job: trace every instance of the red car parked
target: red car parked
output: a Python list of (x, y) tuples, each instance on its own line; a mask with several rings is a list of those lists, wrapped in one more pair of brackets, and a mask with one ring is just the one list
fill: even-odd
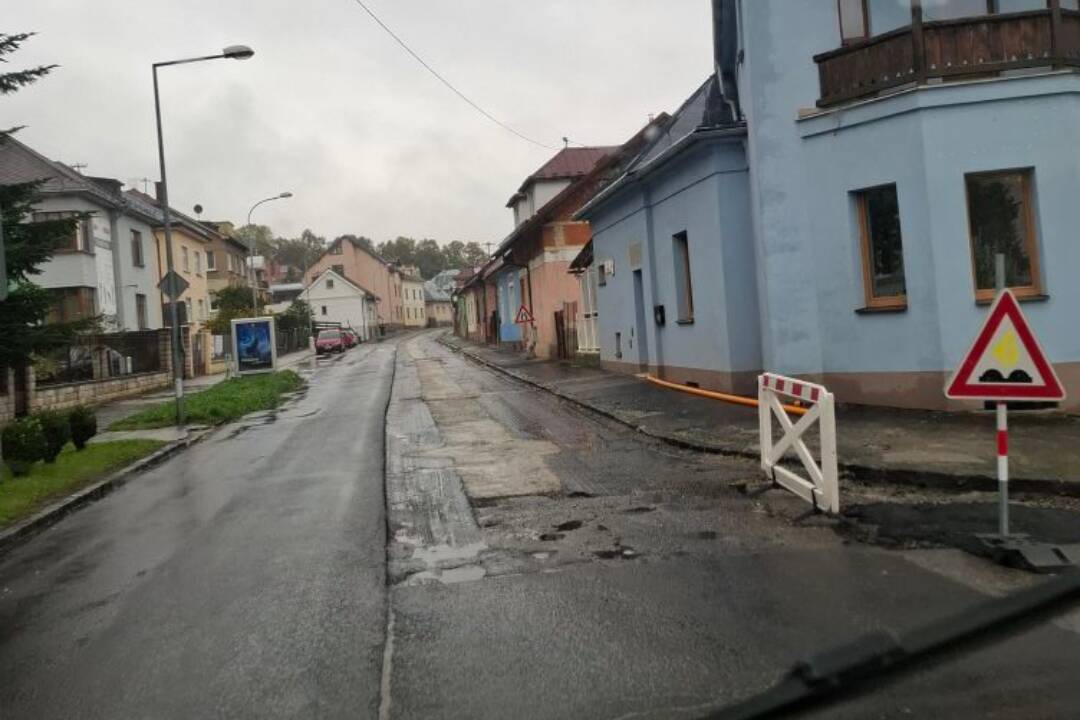
[(356, 333), (350, 329), (344, 329), (342, 333), (345, 344), (347, 348), (352, 348), (359, 344), (359, 339)]
[(346, 349), (346, 344), (341, 331), (337, 330), (322, 330), (318, 336), (315, 345), (317, 355), (335, 353), (343, 353)]

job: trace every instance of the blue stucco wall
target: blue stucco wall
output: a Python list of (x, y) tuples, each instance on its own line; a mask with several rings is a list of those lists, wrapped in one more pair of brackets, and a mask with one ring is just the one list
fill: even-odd
[[(598, 292), (601, 359), (637, 363), (641, 339), (637, 330), (630, 246), (640, 242), (642, 278), (645, 298), (648, 365), (727, 372), (760, 370), (759, 320), (753, 274), (746, 271), (753, 266), (753, 241), (749, 220), (749, 189), (743, 138), (702, 140), (604, 205), (590, 216), (596, 260), (614, 259), (615, 273)], [(673, 235), (686, 232), (690, 258), (695, 314), (692, 324), (678, 324)], [(662, 327), (653, 321), (653, 305), (664, 305), (666, 322)], [(623, 358), (615, 357), (615, 332), (623, 334)]]
[(510, 267), (502, 270), (496, 274), (498, 307), (500, 326), (499, 342), (521, 342), (521, 328), (513, 322), (521, 305), (520, 292), (518, 280), (521, 269)]

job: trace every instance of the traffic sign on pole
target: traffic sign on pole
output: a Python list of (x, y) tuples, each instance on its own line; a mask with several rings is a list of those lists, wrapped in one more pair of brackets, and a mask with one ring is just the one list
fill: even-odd
[(517, 313), (514, 323), (518, 324), (533, 323), (534, 318), (530, 310), (523, 304), (522, 304)]
[(1001, 401), (1059, 401), (1065, 399), (1065, 390), (1035, 337), (1011, 291), (1003, 290), (997, 297), (981, 330), (946, 387), (945, 395), (950, 398)]
[(158, 285), (159, 289), (168, 297), (173, 300), (178, 299), (189, 286), (189, 284), (181, 275), (171, 270), (164, 275)]

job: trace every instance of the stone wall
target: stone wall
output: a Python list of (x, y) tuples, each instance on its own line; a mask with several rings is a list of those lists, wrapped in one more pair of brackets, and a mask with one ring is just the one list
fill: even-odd
[(130, 375), (104, 380), (55, 385), (42, 388), (35, 387), (32, 375), (28, 379), (28, 389), (30, 393), (29, 408), (31, 413), (46, 410), (64, 409), (85, 404), (93, 405), (139, 394), (152, 390), (170, 386), (170, 374), (163, 371)]

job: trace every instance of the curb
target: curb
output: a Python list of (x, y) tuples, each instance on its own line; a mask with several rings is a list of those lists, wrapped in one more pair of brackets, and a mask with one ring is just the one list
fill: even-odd
[[(977, 491), (998, 492), (997, 478), (986, 475), (954, 474), (937, 471), (875, 467), (841, 462), (838, 467), (845, 479), (869, 483), (885, 483), (958, 492)], [(616, 422), (651, 438), (679, 448), (724, 456), (759, 459), (758, 451), (707, 444), (652, 431), (621, 418), (614, 414), (487, 360), (461, 346), (455, 345), (440, 337), (437, 342), (454, 352), (458, 353), (483, 366), (572, 403), (577, 406)], [(1056, 479), (1010, 478), (1010, 493), (1080, 498), (1080, 483)]]
[(69, 514), (88, 504), (104, 497), (127, 482), (133, 476), (168, 459), (185, 449), (201, 441), (218, 428), (207, 428), (190, 432), (187, 437), (167, 444), (153, 453), (126, 466), (106, 477), (51, 504), (31, 517), (0, 532), (0, 556), (51, 526)]

